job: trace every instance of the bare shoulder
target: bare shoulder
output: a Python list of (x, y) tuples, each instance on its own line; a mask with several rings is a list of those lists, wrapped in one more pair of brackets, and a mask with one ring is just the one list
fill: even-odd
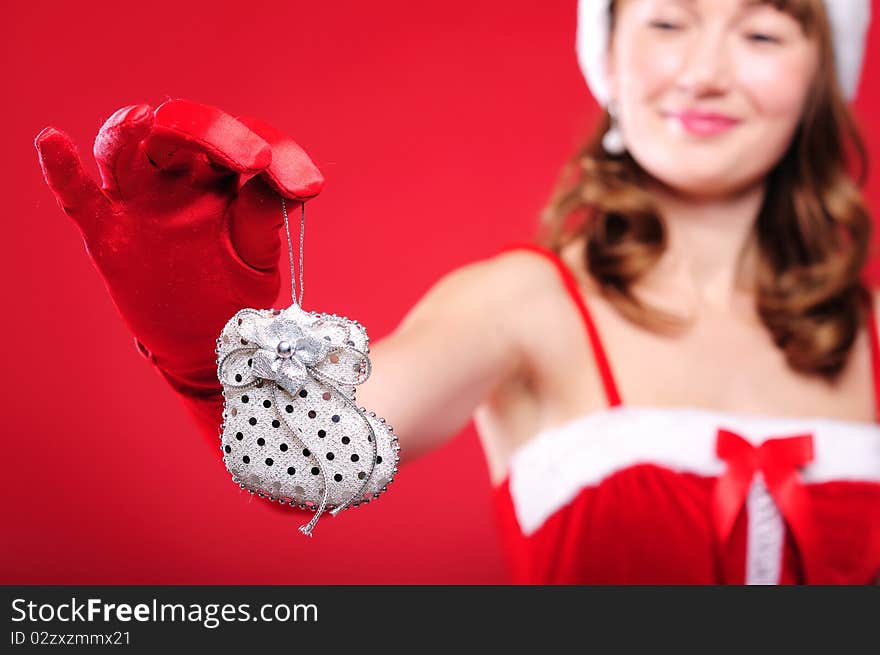
[[(545, 293), (554, 289), (562, 290), (562, 280), (556, 264), (548, 256), (523, 248), (507, 250), (484, 261), (490, 264), (494, 275), (510, 284), (514, 293), (526, 291), (530, 292), (538, 289)], [(554, 259), (561, 261), (578, 283), (585, 288), (592, 286), (586, 274), (582, 240), (576, 240), (565, 245)]]
[[(398, 334), (429, 327), (436, 334), (442, 333), (452, 340), (482, 338), (511, 354), (515, 351), (517, 359), (523, 364), (540, 358), (540, 350), (547, 345), (541, 335), (558, 332), (565, 326), (574, 324), (571, 315), (574, 309), (567, 297), (568, 292), (556, 264), (551, 258), (526, 248), (515, 248), (502, 251), (457, 267), (440, 276), (398, 325)], [(571, 251), (560, 253), (560, 258), (570, 270), (578, 265)]]
[(516, 314), (525, 309), (522, 303), (528, 299), (543, 297), (559, 285), (559, 275), (550, 259), (525, 249), (512, 249), (461, 265), (447, 272), (436, 281), (421, 301), (426, 304), (434, 304), (447, 310), (456, 305), (468, 306), (481, 311), (492, 310), (496, 312)]
[(575, 342), (580, 336), (580, 320), (571, 301), (571, 292), (559, 268), (560, 262), (581, 289), (588, 293), (592, 292), (591, 283), (585, 272), (578, 247), (574, 245), (563, 249), (555, 256), (551, 257), (527, 248), (508, 250), (476, 263), (473, 273), (481, 278), (480, 284), (493, 296), (492, 302), (499, 316), (503, 318), (528, 360), (533, 362), (546, 359), (548, 343), (547, 334), (557, 334), (556, 343), (565, 343), (567, 335)]
[(492, 278), (493, 282), (515, 299), (525, 294), (529, 294), (538, 290), (544, 292), (558, 281), (559, 275), (554, 265), (548, 257), (524, 248), (508, 250), (481, 261), (488, 277)]
[(565, 301), (565, 290), (557, 270), (548, 258), (527, 249), (510, 249), (478, 259), (452, 269), (440, 276), (404, 317), (395, 332), (399, 337), (430, 333), (437, 339), (456, 344), (459, 351), (471, 347), (479, 349), (479, 358), (497, 364), (503, 361), (509, 366), (512, 381), (528, 375), (531, 363), (539, 358), (537, 351), (543, 342), (537, 335), (545, 334), (566, 317), (559, 312)]

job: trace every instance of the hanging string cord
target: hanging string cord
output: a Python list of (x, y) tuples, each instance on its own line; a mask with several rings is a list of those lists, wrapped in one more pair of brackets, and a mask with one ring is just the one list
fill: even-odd
[[(351, 410), (360, 416), (370, 434), (368, 438), (372, 446), (373, 455), (370, 471), (358, 488), (345, 502), (336, 506), (329, 513), (335, 516), (363, 494), (375, 467), (378, 454), (377, 435), (363, 409), (358, 407), (337, 385), (334, 380), (309, 367), (308, 372), (315, 381), (335, 390), (338, 397), (349, 406)], [(304, 201), (301, 202), (300, 244), (299, 249), (299, 300), (296, 293), (296, 277), (293, 261), (293, 249), (285, 197), (281, 196), (281, 204), (288, 249), (291, 276), (292, 302), (301, 308), (304, 291), (303, 259), (304, 245)], [(310, 521), (299, 527), (300, 532), (312, 537), (312, 530), (328, 504), (329, 484), (324, 467), (318, 464), (324, 480), (322, 496), (320, 503)], [(278, 390), (273, 387), (276, 408), (282, 406), (277, 396)], [(281, 415), (282, 419), (287, 422), (287, 416)], [(295, 426), (288, 425), (292, 432)]]
[(297, 300), (295, 272), (293, 262), (293, 250), (289, 227), (288, 217), (285, 198), (281, 195), (281, 203), (288, 248), (291, 274), (291, 279), (292, 297), (293, 303), (302, 307), (302, 300), (304, 292), (303, 270), (304, 230), (304, 211), (305, 201), (301, 201), (301, 218), (300, 233), (299, 256), (299, 283), (300, 289), (299, 298)]

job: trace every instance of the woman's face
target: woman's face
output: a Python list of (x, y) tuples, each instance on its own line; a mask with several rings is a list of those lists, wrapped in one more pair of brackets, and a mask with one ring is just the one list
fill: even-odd
[(814, 39), (808, 38), (795, 18), (768, 5), (744, 0), (619, 0), (608, 65), (609, 87), (618, 107), (620, 124), (628, 151), (645, 170), (677, 191), (703, 197), (729, 194), (761, 181), (786, 151), (799, 122), (809, 89), (818, 69), (818, 47)]

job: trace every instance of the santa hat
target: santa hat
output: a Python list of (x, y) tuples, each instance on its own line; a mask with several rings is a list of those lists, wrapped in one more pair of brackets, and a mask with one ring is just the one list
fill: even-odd
[[(866, 36), (871, 15), (870, 0), (824, 0), (831, 28), (837, 73), (846, 98), (850, 101), (855, 95), (864, 56)], [(604, 72), (605, 56), (609, 30), (609, 12), (610, 0), (579, 0), (577, 16), (576, 50), (580, 66), (594, 97), (603, 107), (608, 101), (608, 90)]]

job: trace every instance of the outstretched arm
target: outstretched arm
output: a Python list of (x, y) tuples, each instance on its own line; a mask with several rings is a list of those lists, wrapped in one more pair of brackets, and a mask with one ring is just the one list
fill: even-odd
[(525, 364), (523, 348), (516, 331), (515, 272), (516, 263), (503, 255), (468, 264), (446, 274), (413, 306), (395, 330), (371, 347), (372, 372), (370, 378), (357, 388), (359, 404), (387, 418), (399, 436), (401, 462), (411, 461), (439, 445), (464, 427), (477, 407), (497, 385), (519, 372)]
[[(139, 349), (158, 369), (180, 397), (218, 458), (223, 399), (216, 373), (214, 345), (224, 323), (241, 307), (269, 307), (275, 302), (280, 285), (281, 223), (279, 193), (288, 199), (291, 211), (320, 192), (324, 179), (304, 151), (290, 138), (253, 118), (234, 118), (218, 109), (182, 100), (171, 100), (154, 109), (146, 105), (127, 106), (113, 114), (99, 131), (93, 150), (102, 178), (101, 187), (88, 176), (70, 139), (62, 131), (48, 127), (35, 138), (42, 171), (60, 206), (81, 230), (86, 248)], [(385, 418), (399, 435), (402, 461), (418, 457), (461, 429), (487, 392), (522, 364), (521, 352), (515, 337), (510, 274), (501, 257), (464, 266), (443, 276), (408, 313), (393, 333), (371, 345), (372, 376), (357, 388), (357, 404)]]

